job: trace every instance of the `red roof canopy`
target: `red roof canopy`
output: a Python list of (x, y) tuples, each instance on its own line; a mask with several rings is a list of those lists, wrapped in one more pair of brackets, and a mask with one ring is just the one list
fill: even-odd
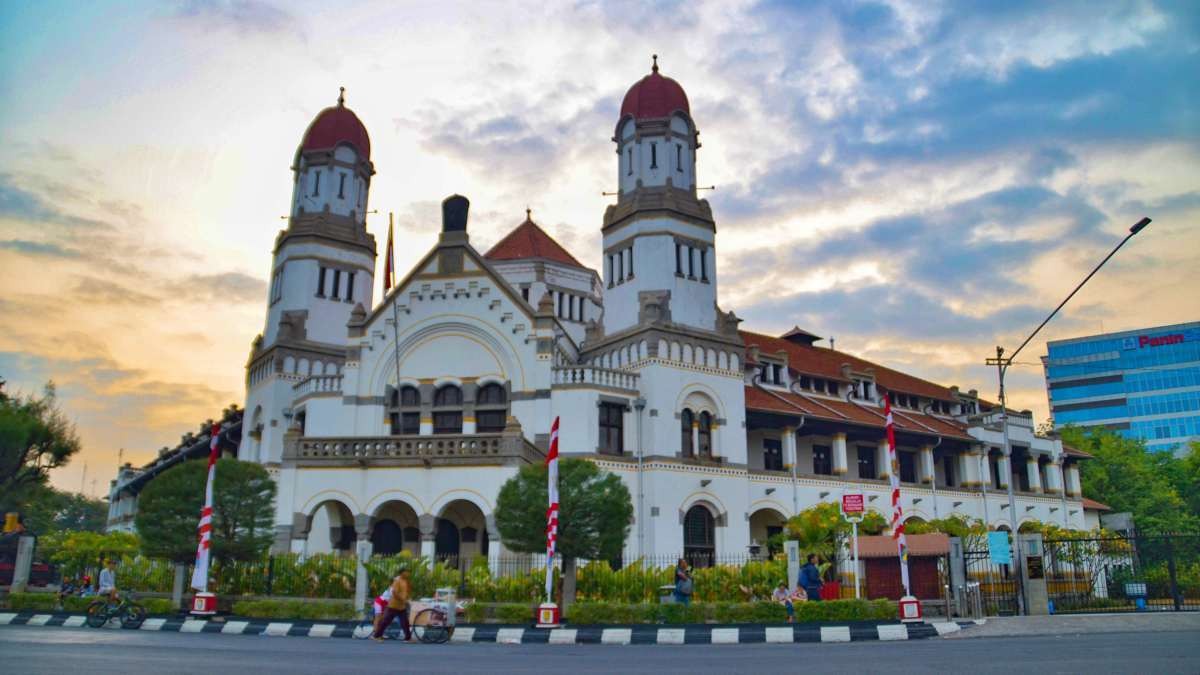
[[(927, 534), (906, 534), (906, 540), (909, 556), (914, 557), (937, 556), (949, 554), (949, 536), (944, 533), (936, 532)], [(898, 558), (899, 554), (896, 541), (889, 535), (859, 536), (859, 555), (860, 559), (879, 558)]]
[(585, 267), (531, 219), (528, 214), (526, 220), (519, 225), (490, 249), (483, 257), (490, 260), (515, 260), (531, 258), (540, 258), (566, 265), (581, 267)]
[(626, 94), (622, 103), (620, 116), (632, 115), (636, 119), (666, 118), (679, 109), (690, 115), (690, 109), (687, 97), (682, 87), (675, 80), (659, 75), (656, 60), (651, 73), (633, 85)]
[(1112, 508), (1107, 505), (1085, 497), (1082, 500), (1082, 505), (1085, 510), (1108, 511), (1112, 511)]
[(363, 159), (370, 160), (370, 140), (365, 127), (354, 113), (344, 106), (344, 98), (340, 95), (337, 105), (325, 109), (315, 118), (306, 131), (301, 144), (301, 151), (323, 150), (332, 149), (341, 143), (349, 143), (361, 154)]

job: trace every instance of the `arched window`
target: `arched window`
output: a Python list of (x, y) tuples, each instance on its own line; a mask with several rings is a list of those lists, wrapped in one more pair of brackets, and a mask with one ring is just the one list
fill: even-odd
[(420, 433), (420, 395), (417, 388), (410, 386), (402, 386), (399, 391), (394, 390), (389, 404), (390, 408), (389, 416), (392, 435), (415, 435)]
[(691, 410), (685, 408), (681, 413), (680, 418), (681, 422), (680, 431), (681, 451), (680, 453), (681, 457), (689, 457), (693, 456), (693, 428), (694, 416)]
[(507, 417), (507, 394), (504, 386), (494, 383), (490, 383), (478, 389), (476, 407), (477, 431), (481, 433), (497, 433), (504, 430)]
[(712, 459), (712, 415), (706, 411), (699, 414), (698, 443), (699, 455), (704, 458)]
[(433, 424), (435, 434), (457, 434), (462, 432), (462, 392), (460, 388), (454, 385), (445, 385), (436, 390), (434, 397)]
[(708, 567), (713, 565), (715, 553), (715, 520), (709, 509), (701, 505), (694, 505), (686, 512), (683, 525), (684, 556), (692, 567)]

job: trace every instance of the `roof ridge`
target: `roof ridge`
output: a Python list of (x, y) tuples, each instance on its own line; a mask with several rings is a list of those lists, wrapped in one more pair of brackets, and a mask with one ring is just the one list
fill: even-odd
[[(486, 252), (483, 257), (489, 259), (517, 259), (535, 257), (542, 257), (563, 264), (567, 264), (583, 268), (587, 268), (561, 244), (543, 228), (527, 216), (525, 220), (510, 231)], [(554, 248), (550, 251), (541, 251), (535, 237), (540, 237), (547, 244)], [(523, 235), (528, 237), (528, 252), (521, 247), (518, 239)], [(505, 247), (514, 247), (520, 249), (512, 252), (505, 251)], [(565, 260), (555, 258), (560, 254)], [(501, 255), (507, 255), (510, 257), (496, 258)], [(548, 253), (556, 255), (545, 255)]]

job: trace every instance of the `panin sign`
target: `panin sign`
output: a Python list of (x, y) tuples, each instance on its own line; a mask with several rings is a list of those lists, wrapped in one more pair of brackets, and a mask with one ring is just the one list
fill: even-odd
[(1122, 340), (1122, 346), (1124, 350), (1129, 350), (1178, 344), (1186, 342), (1200, 341), (1200, 329), (1191, 329), (1183, 332), (1160, 335), (1141, 335), (1136, 337), (1127, 337)]

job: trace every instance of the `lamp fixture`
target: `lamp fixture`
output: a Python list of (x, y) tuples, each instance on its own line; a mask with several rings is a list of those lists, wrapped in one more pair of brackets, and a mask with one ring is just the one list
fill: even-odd
[(712, 479), (702, 479), (700, 482), (701, 487), (706, 487), (710, 485), (712, 481), (710, 480)]
[(776, 490), (777, 489), (773, 487), (771, 488), (766, 488), (765, 491), (765, 495), (769, 495), (773, 494)]
[(823, 491), (819, 493), (819, 499), (823, 499), (831, 493), (827, 491)]

